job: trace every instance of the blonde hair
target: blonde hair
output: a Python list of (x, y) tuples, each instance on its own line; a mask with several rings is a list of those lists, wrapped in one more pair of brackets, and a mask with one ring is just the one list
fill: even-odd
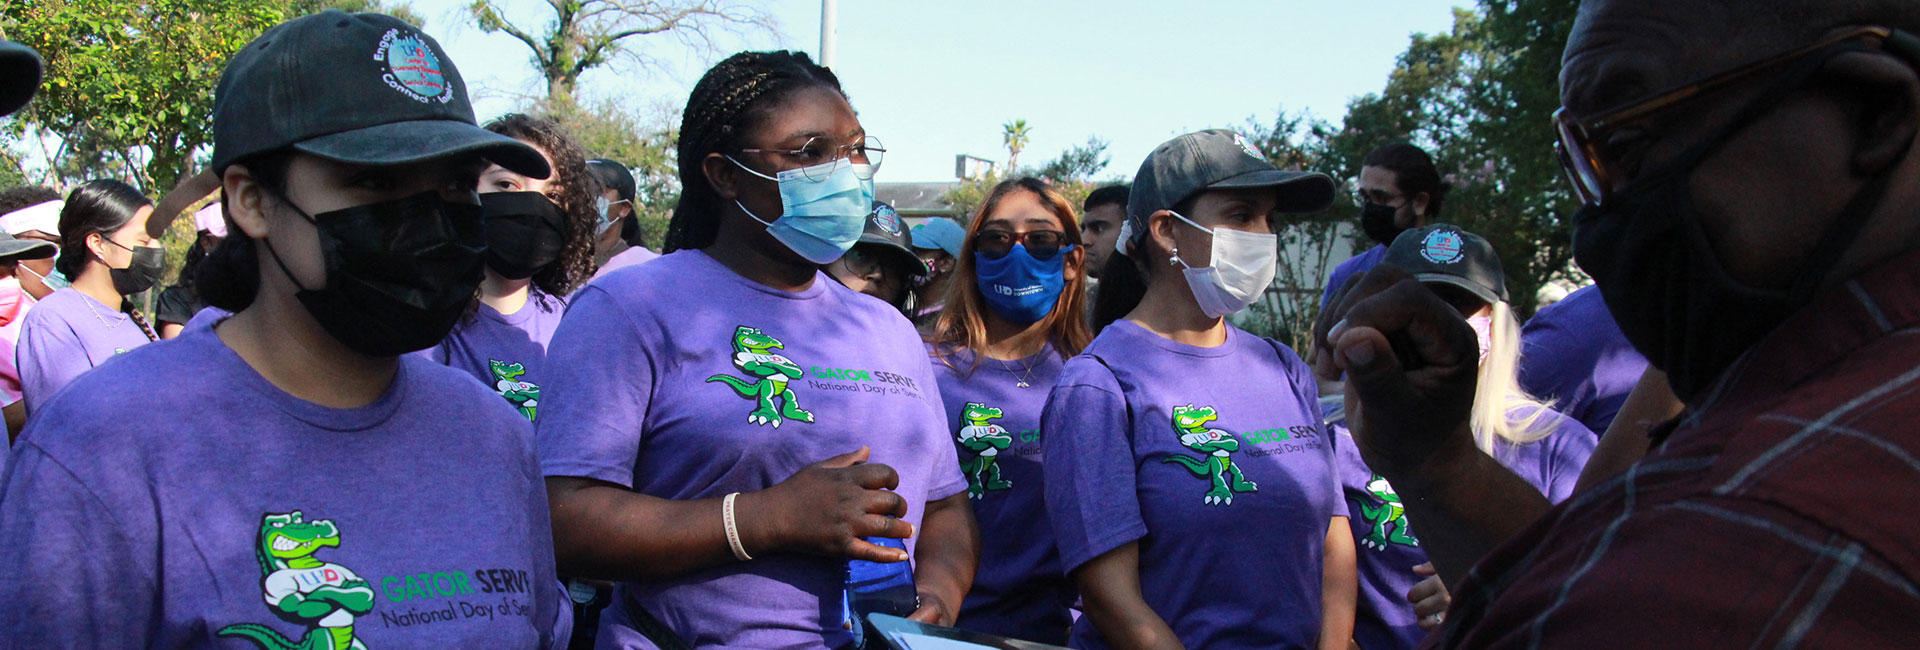
[[(949, 353), (958, 347), (982, 352), (989, 343), (983, 313), (988, 307), (977, 285), (973, 258), (975, 236), (1004, 198), (1019, 192), (1035, 194), (1042, 206), (1059, 219), (1066, 241), (1077, 248), (1063, 262), (1076, 271), (1066, 283), (1052, 310), (1041, 322), (1049, 341), (1062, 358), (1077, 356), (1093, 339), (1086, 317), (1084, 256), (1075, 209), (1059, 192), (1038, 179), (1023, 177), (997, 184), (973, 215), (965, 234), (942, 310), (929, 338), (935, 344), (933, 352), (946, 366), (953, 368)], [(970, 374), (980, 363), (981, 357), (975, 354), (972, 366), (962, 372)]]
[(1528, 394), (1519, 384), (1518, 373), (1521, 350), (1520, 325), (1505, 301), (1491, 303), (1489, 349), (1485, 362), (1479, 366), (1475, 397), (1471, 408), (1470, 425), (1477, 448), (1498, 459), (1495, 443), (1502, 439), (1513, 445), (1530, 443), (1549, 436), (1555, 429), (1547, 418), (1550, 402)]

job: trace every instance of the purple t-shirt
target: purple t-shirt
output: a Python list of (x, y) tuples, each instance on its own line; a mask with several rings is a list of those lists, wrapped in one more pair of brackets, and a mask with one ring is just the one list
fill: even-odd
[[(1363, 461), (1342, 419), (1328, 424), (1335, 434), (1343, 492), (1348, 503), (1357, 553), (1359, 592), (1354, 638), (1366, 650), (1412, 649), (1425, 636), (1405, 595), (1423, 578), (1413, 573), (1411, 568), (1428, 561), (1395, 491), (1386, 480), (1373, 473)], [(1551, 435), (1520, 446), (1503, 440), (1496, 441), (1494, 459), (1542, 492), (1554, 504), (1570, 497), (1580, 472), (1596, 445), (1596, 437), (1578, 421), (1548, 409), (1541, 422), (1552, 427)], [(1522, 418), (1533, 411), (1517, 411)]]
[(963, 348), (933, 363), (953, 440), (968, 487), (982, 539), (978, 571), (960, 612), (957, 626), (1003, 636), (1057, 645), (1064, 644), (1071, 625), (1070, 611), (1077, 591), (1062, 569), (1044, 501), (1040, 421), (1047, 394), (1066, 362), (1050, 345), (1031, 357), (1011, 362), (983, 357), (976, 366), (974, 352)]
[(572, 624), (555, 571), (547, 506), (529, 425), (513, 417), (497, 398), (454, 370), (404, 358), (390, 390), (367, 407), (332, 409), (290, 396), (264, 379), (206, 327), (139, 350), (84, 377), (43, 405), (16, 445), (13, 461), (0, 483), (0, 576), (0, 627), (18, 647), (237, 648), (349, 629), (357, 648), (564, 648)]
[(562, 299), (531, 294), (525, 305), (513, 314), (503, 315), (490, 306), (481, 303), (474, 314), (459, 321), (447, 338), (437, 345), (417, 353), (433, 361), (457, 368), (476, 378), (503, 398), (528, 420), (536, 418), (543, 381), (547, 347), (559, 325), (565, 306)]
[(638, 246), (632, 246), (608, 259), (596, 272), (593, 279), (597, 280), (605, 276), (612, 271), (637, 265), (651, 260), (658, 259), (661, 255), (644, 247)]
[(27, 408), (32, 411), (81, 374), (116, 356), (150, 343), (141, 327), (125, 314), (103, 304), (76, 289), (65, 288), (48, 295), (26, 315), (16, 352), (16, 360)]
[(1372, 248), (1339, 264), (1329, 276), (1326, 288), (1324, 288), (1321, 305), (1324, 309), (1335, 293), (1339, 291), (1350, 277), (1362, 274), (1380, 263), (1386, 255), (1387, 249), (1386, 245), (1377, 245)]
[[(812, 463), (870, 445), (872, 461), (893, 467), (901, 475), (897, 491), (910, 506), (906, 521), (918, 526), (927, 503), (965, 492), (951, 436), (924, 345), (900, 313), (879, 300), (851, 291), (818, 272), (807, 290), (780, 291), (741, 277), (700, 251), (688, 249), (601, 279), (577, 293), (549, 348), (547, 395), (537, 425), (543, 470), (547, 476), (588, 477), (665, 499), (698, 499), (766, 489)], [(841, 626), (846, 560), (763, 551), (750, 562), (730, 564), (672, 579), (619, 585), (598, 631), (600, 647), (644, 647), (623, 604), (642, 607), (693, 646), (707, 648), (834, 648), (852, 640)]]
[(225, 319), (234, 315), (234, 313), (217, 307), (209, 306), (201, 309), (194, 314), (183, 327), (183, 330), (214, 326)]
[(1604, 433), (1649, 365), (1646, 359), (1629, 343), (1617, 325), (1595, 285), (1575, 291), (1562, 300), (1538, 311), (1522, 329), (1523, 348), (1520, 369), (1520, 386), (1537, 397), (1552, 399), (1556, 409), (1578, 420), (1595, 434)]
[[(1140, 544), (1139, 575), (1144, 598), (1188, 648), (1309, 648), (1320, 631), (1324, 541), (1333, 517), (1345, 517), (1331, 444), (1317, 409), (1317, 385), (1308, 367), (1286, 346), (1229, 327), (1225, 344), (1208, 349), (1175, 343), (1123, 318), (1106, 328), (1083, 354), (1068, 361), (1044, 408), (1046, 502), (1067, 571), (1136, 539)], [(1076, 621), (1070, 645), (1075, 648), (1108, 648), (1087, 616)]]

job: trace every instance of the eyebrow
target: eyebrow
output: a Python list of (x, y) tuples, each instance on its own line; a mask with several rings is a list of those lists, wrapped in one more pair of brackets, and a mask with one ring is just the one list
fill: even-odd
[[(821, 137), (830, 138), (835, 137), (830, 133), (818, 130), (809, 130), (787, 134), (779, 140), (783, 142), (803, 138), (808, 138)], [(860, 127), (848, 134), (846, 138), (851, 139), (865, 135), (864, 127)]]

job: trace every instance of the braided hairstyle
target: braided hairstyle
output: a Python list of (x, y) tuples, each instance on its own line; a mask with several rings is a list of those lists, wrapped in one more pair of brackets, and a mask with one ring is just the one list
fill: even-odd
[(558, 259), (532, 276), (532, 285), (547, 296), (563, 297), (592, 277), (595, 270), (593, 255), (594, 225), (597, 219), (596, 200), (602, 193), (602, 186), (587, 164), (584, 152), (575, 140), (555, 121), (513, 112), (485, 124), (485, 129), (532, 145), (545, 152), (552, 162), (553, 174), (546, 193), (560, 208), (566, 219), (565, 243)]
[(664, 252), (703, 248), (712, 244), (718, 233), (718, 214), (725, 205), (704, 174), (703, 162), (710, 153), (731, 153), (743, 147), (741, 140), (761, 124), (782, 99), (795, 90), (818, 86), (830, 88), (846, 97), (834, 72), (814, 63), (806, 53), (788, 51), (740, 52), (709, 69), (691, 91), (680, 128), (677, 159), (683, 195), (670, 221), (664, 244)]

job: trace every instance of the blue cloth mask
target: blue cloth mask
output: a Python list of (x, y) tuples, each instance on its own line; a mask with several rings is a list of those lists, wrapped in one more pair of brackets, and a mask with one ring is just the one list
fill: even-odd
[(1022, 325), (1038, 322), (1050, 313), (1064, 287), (1064, 255), (1073, 248), (1069, 244), (1046, 260), (1035, 258), (1022, 243), (1016, 243), (1007, 254), (995, 260), (979, 252), (974, 253), (977, 286), (991, 309), (1007, 320)]
[[(729, 157), (737, 165), (751, 174), (778, 182), (782, 203), (783, 213), (774, 221), (761, 218), (736, 200), (736, 204), (751, 217), (768, 226), (768, 232), (800, 256), (816, 264), (828, 264), (842, 257), (861, 236), (874, 198), (871, 166), (840, 160), (808, 168), (782, 171), (776, 176), (767, 176)], [(824, 175), (826, 179), (817, 182), (808, 179)], [(824, 173), (821, 168), (831, 168), (831, 173)]]

